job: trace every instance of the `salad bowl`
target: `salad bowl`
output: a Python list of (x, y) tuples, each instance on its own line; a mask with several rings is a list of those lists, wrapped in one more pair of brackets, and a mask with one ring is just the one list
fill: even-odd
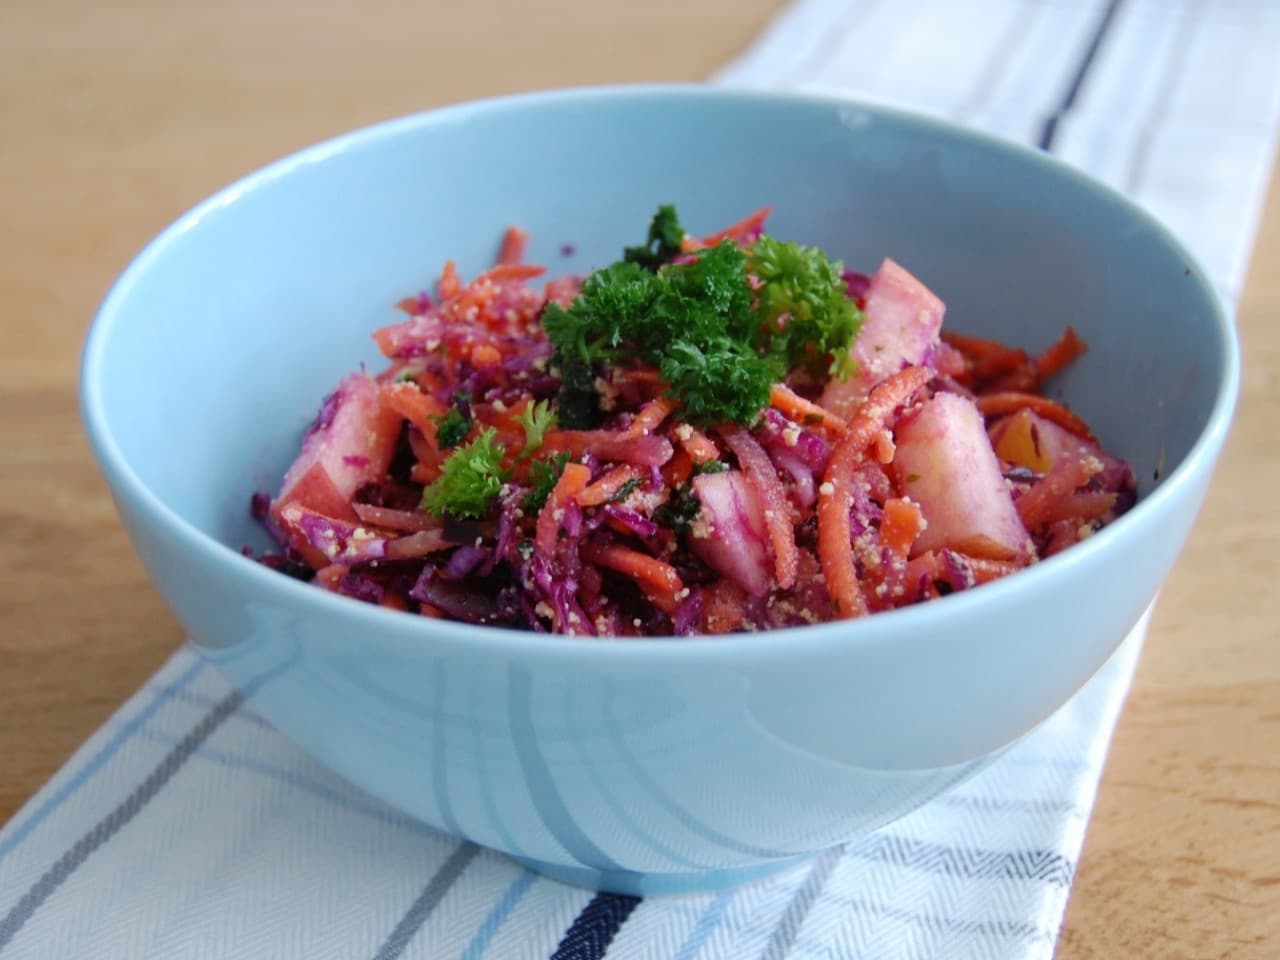
[[(1123, 198), (1048, 156), (926, 118), (848, 101), (679, 87), (637, 87), (528, 94), (442, 109), (348, 134), (270, 165), (207, 199), (156, 238), (127, 269), (104, 301), (83, 351), (82, 407), (89, 438), (136, 551), (198, 650), (250, 696), (254, 709), (334, 771), (418, 819), (571, 882), (625, 893), (676, 892), (734, 884), (884, 825), (975, 772), (1063, 705), (1109, 657), (1155, 597), (1194, 521), (1229, 426), (1239, 381), (1234, 329), (1201, 270), (1163, 227)], [(252, 491), (276, 488), (324, 392), (352, 367), (379, 364), (370, 332), (392, 320), (391, 306), (453, 259), (466, 276), (486, 268), (508, 223), (529, 231), (529, 259), (568, 274), (608, 263), (658, 203), (676, 203), (687, 222), (714, 228), (768, 203), (773, 233), (822, 248), (867, 272), (888, 255), (909, 267), (946, 301), (949, 326), (1020, 345), (1046, 345), (1072, 324), (1090, 350), (1050, 385), (1137, 474), (1138, 504), (1096, 536), (1011, 577), (919, 606), (814, 626), (720, 637), (580, 639), (442, 621), (360, 603), (284, 577), (241, 554), (266, 544), (247, 507)]]

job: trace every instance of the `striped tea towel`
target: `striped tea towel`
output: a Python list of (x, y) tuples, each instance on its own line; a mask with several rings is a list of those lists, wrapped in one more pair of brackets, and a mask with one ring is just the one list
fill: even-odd
[[(723, 960), (727, 958), (1050, 958), (1108, 743), (1145, 635), (1145, 619), (1110, 661), (1068, 705), (986, 771), (901, 820), (800, 866), (737, 890), (675, 899), (598, 895), (539, 877), (504, 858), (417, 824), (318, 766), (275, 731), (192, 652), (180, 650), (0, 833), (0, 958), (257, 960), (553, 958), (557, 960)], [(1238, 292), (1272, 156), (1280, 86), (1280, 6), (1269, 0), (920, 0), (798, 0), (718, 81), (740, 86), (788, 87), (844, 93), (937, 113), (1048, 148), (1125, 190), (1173, 226), (1206, 264), (1228, 303)]]

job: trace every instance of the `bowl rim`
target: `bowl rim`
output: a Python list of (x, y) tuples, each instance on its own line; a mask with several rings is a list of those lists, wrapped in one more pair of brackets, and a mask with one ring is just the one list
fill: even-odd
[[(790, 655), (823, 650), (829, 645), (868, 647), (902, 643), (904, 635), (928, 636), (968, 609), (1000, 603), (1002, 598), (1089, 563), (1147, 516), (1175, 500), (1205, 472), (1211, 472), (1230, 427), (1240, 388), (1240, 350), (1235, 325), (1201, 264), (1159, 220), (1115, 189), (1050, 154), (1015, 141), (918, 112), (842, 96), (680, 83), (571, 87), (491, 97), (432, 108), (358, 128), (302, 148), (238, 178), (193, 206), (148, 241), (113, 282), (94, 316), (83, 345), (79, 378), (81, 415), (94, 455), (115, 497), (126, 498), (146, 522), (168, 531), (181, 545), (262, 590), (275, 591), (337, 619), (379, 629), (379, 645), (406, 643), (406, 651), (453, 643), (498, 654), (525, 655), (533, 648), (552, 658), (642, 658), (648, 661), (769, 657), (784, 645)], [(1022, 162), (1037, 165), (1118, 206), (1181, 259), (1193, 281), (1207, 293), (1222, 348), (1219, 386), (1208, 416), (1183, 460), (1128, 513), (1086, 540), (1011, 577), (929, 603), (881, 612), (867, 617), (746, 633), (698, 637), (584, 638), (418, 617), (333, 594), (269, 569), (195, 527), (157, 496), (138, 476), (115, 441), (102, 399), (103, 358), (113, 323), (134, 287), (175, 240), (199, 226), (203, 218), (301, 167), (322, 162), (346, 151), (490, 112), (564, 103), (640, 102), (645, 100), (775, 104), (855, 110), (953, 142), (965, 141)]]

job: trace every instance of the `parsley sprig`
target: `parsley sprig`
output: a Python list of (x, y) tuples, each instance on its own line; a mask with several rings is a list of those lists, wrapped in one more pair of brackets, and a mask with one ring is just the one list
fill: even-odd
[(555, 348), (562, 384), (557, 404), (562, 424), (571, 428), (592, 427), (598, 408), (594, 371), (607, 364), (650, 363), (657, 367), (690, 421), (702, 424), (751, 423), (768, 401), (771, 386), (797, 366), (842, 376), (851, 370), (848, 348), (862, 317), (846, 296), (840, 266), (818, 249), (765, 237), (745, 249), (728, 240), (673, 263), (684, 234), (673, 208), (663, 206), (650, 224), (647, 246), (627, 248), (623, 259), (589, 275), (577, 299), (567, 309), (549, 303), (541, 321)]
[(424, 488), (421, 501), (423, 509), (441, 517), (446, 514), (459, 519), (481, 519), (489, 513), (492, 504), (509, 476), (502, 464), (506, 449), (496, 439), (496, 430), (487, 427), (471, 442), (456, 449), (442, 464), (440, 476)]

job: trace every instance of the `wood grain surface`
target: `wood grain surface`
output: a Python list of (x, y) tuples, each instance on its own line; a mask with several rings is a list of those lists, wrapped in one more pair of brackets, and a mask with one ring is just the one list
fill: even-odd
[[(443, 103), (512, 91), (581, 84), (700, 79), (742, 49), (781, 5), (780, 0), (646, 0), (645, 4), (564, 0), (446, 5), (407, 1), (308, 3), (291, 0), (114, 0), (5, 0), (0, 9), (0, 471), (0, 821), (5, 821), (181, 642), (180, 628), (152, 590), (125, 539), (81, 433), (75, 379), (83, 333), (113, 277), (152, 234), (215, 188), (275, 157), (344, 130)], [(1280, 956), (1280, 638), (1276, 581), (1280, 518), (1271, 496), (1280, 488), (1280, 323), (1280, 188), (1272, 191), (1239, 316), (1246, 357), (1241, 413), (1210, 499), (1159, 607), (1103, 781), (1057, 955), (1061, 958), (1259, 958)]]

